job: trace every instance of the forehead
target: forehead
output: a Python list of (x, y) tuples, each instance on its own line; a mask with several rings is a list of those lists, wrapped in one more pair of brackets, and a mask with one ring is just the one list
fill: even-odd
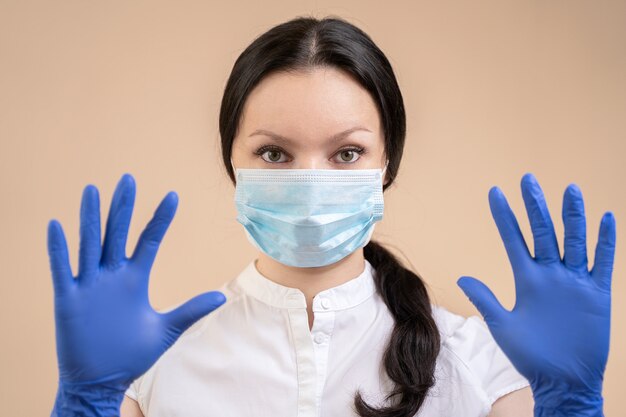
[(360, 124), (365, 125), (374, 132), (379, 130), (380, 126), (379, 114), (375, 103), (370, 94), (347, 72), (333, 67), (318, 67), (305, 71), (270, 73), (255, 87), (246, 100), (242, 115), (241, 126), (244, 133), (256, 129), (277, 130), (286, 135), (299, 135), (309, 132), (317, 132), (323, 135), (333, 134), (340, 130)]

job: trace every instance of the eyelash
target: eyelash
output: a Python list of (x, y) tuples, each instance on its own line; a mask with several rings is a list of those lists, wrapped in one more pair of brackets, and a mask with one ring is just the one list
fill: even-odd
[[(279, 152), (284, 155), (287, 153), (279, 147), (272, 145), (265, 145), (256, 150), (254, 154), (262, 157), (262, 155), (269, 151), (275, 151)], [(347, 147), (339, 150), (335, 155), (339, 154), (346, 151), (351, 151), (355, 152), (360, 156), (366, 153), (366, 151), (364, 148), (356, 146), (350, 146), (352, 147)], [(262, 159), (266, 162), (273, 164), (278, 163), (285, 163), (283, 162), (274, 162), (266, 160), (263, 157)], [(339, 162), (345, 164), (349, 164), (358, 161), (359, 157), (353, 161), (347, 162)]]

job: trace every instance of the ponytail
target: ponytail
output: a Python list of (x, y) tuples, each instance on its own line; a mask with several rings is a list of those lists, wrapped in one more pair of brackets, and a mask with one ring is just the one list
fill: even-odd
[(396, 386), (385, 398), (391, 405), (380, 408), (375, 408), (365, 403), (359, 391), (355, 396), (355, 405), (358, 415), (362, 417), (406, 417), (415, 415), (423, 403), (429, 390), (435, 383), (434, 372), (440, 344), (439, 332), (432, 314), (430, 300), (424, 283), (420, 276), (402, 266), (397, 258), (388, 250), (376, 242), (370, 241), (364, 248), (364, 255), (375, 270), (375, 286), (394, 318), (395, 324), (383, 357), (386, 372)]

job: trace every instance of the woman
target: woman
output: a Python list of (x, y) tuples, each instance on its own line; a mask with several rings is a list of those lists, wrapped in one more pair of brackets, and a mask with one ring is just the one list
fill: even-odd
[(458, 282), (483, 315), (487, 325), (475, 316), (467, 319), (431, 304), (423, 281), (371, 238), (375, 224), (383, 217), (383, 191), (393, 183), (399, 168), (405, 137), (405, 116), (401, 93), (388, 60), (365, 33), (341, 19), (298, 18), (277, 26), (255, 40), (237, 59), (224, 92), (220, 117), (223, 162), (236, 187), (237, 219), (260, 254), (235, 279), (170, 311), (160, 314), (151, 309), (147, 296), (149, 272), (157, 250), (176, 209), (177, 195), (170, 192), (160, 204), (129, 259), (124, 252), (136, 188), (132, 176), (123, 176), (113, 196), (104, 242), (101, 247), (98, 191), (94, 186), (85, 187), (81, 209), (81, 242), (78, 279), (73, 281), (62, 231), (56, 220), (49, 224), (49, 249), (54, 282), (60, 381), (54, 415), (112, 415), (135, 416), (253, 415), (258, 416), (526, 416), (535, 415), (602, 415), (602, 377), (608, 353), (610, 286), (615, 239), (614, 217), (608, 212), (602, 220), (594, 270), (587, 271), (582, 198), (576, 185), (569, 186), (564, 197), (565, 253), (562, 261), (540, 187), (530, 173), (522, 178), (522, 189), (535, 239), (535, 257), (531, 257), (503, 194), (494, 186), (488, 198), (515, 273), (518, 302), (512, 312), (505, 311), (485, 286), (471, 277)]

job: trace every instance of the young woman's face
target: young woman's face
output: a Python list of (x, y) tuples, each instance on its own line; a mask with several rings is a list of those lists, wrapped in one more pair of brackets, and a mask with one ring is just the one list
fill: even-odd
[(235, 168), (341, 169), (361, 169), (384, 168), (386, 159), (384, 151), (384, 136), (378, 110), (370, 94), (346, 73), (335, 68), (321, 67), (308, 72), (274, 73), (266, 76), (248, 96), (243, 111), (239, 131), (233, 142), (232, 159)]

